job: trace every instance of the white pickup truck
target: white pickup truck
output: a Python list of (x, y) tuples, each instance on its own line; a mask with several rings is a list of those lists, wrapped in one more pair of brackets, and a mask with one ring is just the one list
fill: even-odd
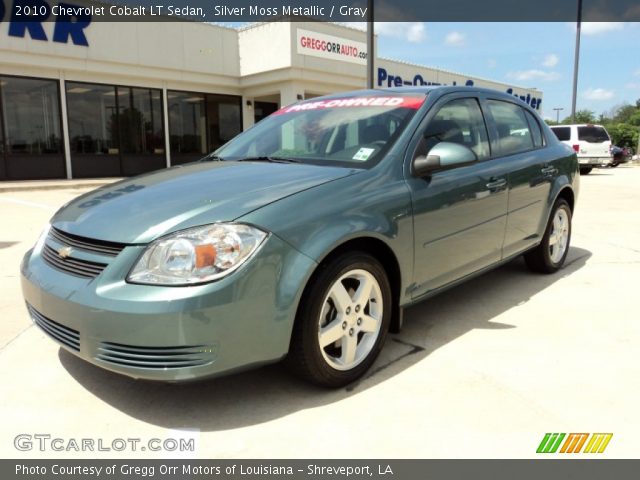
[(575, 124), (571, 125), (559, 125), (550, 127), (558, 139), (564, 143), (572, 147), (577, 154), (581, 174), (589, 174), (594, 167), (602, 167), (610, 165), (612, 161), (611, 147), (612, 143), (609, 134), (603, 126), (591, 124)]

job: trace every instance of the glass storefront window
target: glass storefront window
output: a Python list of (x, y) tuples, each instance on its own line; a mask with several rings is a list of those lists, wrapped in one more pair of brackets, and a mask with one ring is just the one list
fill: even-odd
[(74, 82), (66, 82), (67, 109), (70, 140), (73, 177), (126, 176), (138, 174), (166, 167), (162, 118), (162, 107), (161, 90)]
[(68, 110), (68, 119), (71, 155), (97, 154), (112, 155), (118, 155), (118, 136), (117, 119), (116, 90), (114, 86), (94, 85), (66, 82), (66, 91)]
[(15, 179), (40, 178), (64, 178), (65, 169), (61, 136), (61, 124), (58, 82), (55, 80), (0, 76), (0, 103), (2, 118), (0, 125), (2, 132), (0, 139), (2, 143), (1, 151), (3, 166), (0, 170), (0, 178)]
[(164, 139), (162, 123), (162, 111), (161, 90), (135, 88), (117, 87), (118, 94), (120, 101), (119, 119), (123, 153), (132, 154), (164, 154)]
[(241, 97), (187, 92), (168, 91), (169, 125), (171, 153), (171, 163), (175, 165), (193, 161), (214, 150), (242, 131), (241, 110)]
[(207, 151), (206, 140), (205, 94), (177, 92), (170, 91), (167, 98), (168, 103), (171, 156), (172, 164), (180, 164), (195, 160), (204, 155)]

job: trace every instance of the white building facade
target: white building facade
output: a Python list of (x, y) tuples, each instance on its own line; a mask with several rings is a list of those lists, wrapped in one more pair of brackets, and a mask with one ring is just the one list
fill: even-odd
[[(362, 31), (334, 24), (311, 22), (290, 23), (272, 22), (236, 29), (207, 24), (184, 22), (132, 23), (82, 22), (69, 26), (53, 22), (13, 24), (5, 19), (0, 25), (0, 180), (126, 176), (196, 160), (279, 108), (303, 99), (366, 87), (366, 37)], [(481, 86), (510, 92), (539, 110), (543, 92), (378, 57), (375, 62), (377, 88), (410, 85), (452, 84)]]

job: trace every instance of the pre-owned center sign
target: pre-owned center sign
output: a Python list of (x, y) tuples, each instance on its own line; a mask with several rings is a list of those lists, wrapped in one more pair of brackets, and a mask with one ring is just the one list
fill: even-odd
[(354, 63), (365, 65), (367, 57), (366, 47), (365, 43), (303, 29), (297, 29), (297, 53), (303, 55), (307, 55), (334, 60), (344, 61)]

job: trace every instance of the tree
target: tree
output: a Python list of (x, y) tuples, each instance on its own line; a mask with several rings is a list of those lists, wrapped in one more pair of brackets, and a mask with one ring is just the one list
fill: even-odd
[(594, 112), (590, 110), (584, 109), (576, 112), (575, 117), (575, 121), (570, 117), (565, 118), (562, 123), (566, 124), (577, 123), (595, 123), (596, 117)]
[(637, 128), (631, 125), (623, 123), (615, 123), (607, 126), (607, 129), (612, 139), (612, 144), (621, 147), (630, 147), (635, 148), (638, 143), (638, 137), (639, 133)]
[(629, 118), (627, 123), (634, 126), (639, 127), (640, 127), (640, 106), (638, 110)]
[(621, 106), (613, 117), (612, 120), (617, 123), (628, 123), (630, 117), (634, 115), (637, 111), (637, 107), (629, 104)]

